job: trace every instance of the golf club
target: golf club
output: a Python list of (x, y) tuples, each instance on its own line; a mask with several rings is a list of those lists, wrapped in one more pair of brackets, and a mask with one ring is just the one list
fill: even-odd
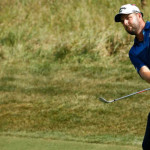
[(101, 97), (100, 96), (99, 100), (106, 103), (111, 103), (125, 98), (138, 94), (142, 93), (146, 91), (150, 90), (150, 88), (149, 88), (142, 90), (128, 95), (122, 97), (109, 101)]

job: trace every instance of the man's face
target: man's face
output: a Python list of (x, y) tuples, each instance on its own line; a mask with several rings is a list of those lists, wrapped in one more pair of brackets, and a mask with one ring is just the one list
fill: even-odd
[(139, 30), (140, 25), (139, 20), (139, 16), (138, 15), (140, 14), (134, 14), (136, 13), (132, 14), (127, 14), (121, 15), (121, 22), (123, 25), (125, 29), (129, 34), (133, 35), (137, 35)]

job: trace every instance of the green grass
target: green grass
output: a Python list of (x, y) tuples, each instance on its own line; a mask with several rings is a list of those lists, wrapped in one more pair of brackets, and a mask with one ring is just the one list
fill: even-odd
[[(149, 92), (142, 93), (121, 101), (107, 105), (98, 100), (99, 96), (109, 99), (117, 98), (143, 89), (149, 87), (149, 84), (140, 79), (128, 58), (128, 52), (133, 42), (133, 38), (126, 33), (121, 25), (114, 23), (114, 15), (118, 12), (118, 8), (125, 3), (130, 3), (129, 0), (116, 1), (110, 0), (101, 1), (95, 0), (75, 0), (57, 0), (53, 1), (45, 0), (6, 0), (0, 2), (0, 71), (0, 133), (2, 137), (6, 135), (14, 136), (18, 137), (18, 134), (25, 132), (33, 134), (40, 133), (36, 136), (42, 138), (48, 135), (48, 139), (65, 140), (99, 143), (132, 145), (137, 146), (141, 145), (143, 136), (145, 131), (146, 121), (150, 103)], [(143, 10), (145, 19), (149, 18), (149, 1), (148, 6)], [(140, 7), (140, 1), (132, 1)]]
[(125, 146), (115, 145), (97, 144), (83, 143), (79, 142), (65, 141), (61, 141), (45, 139), (41, 139), (27, 138), (9, 137), (8, 137), (2, 136), (4, 137), (0, 137), (0, 144), (1, 150), (28, 150), (49, 150), (77, 150), (75, 149), (82, 150), (110, 150), (108, 149), (115, 150), (139, 150), (141, 149), (136, 146)]
[(141, 142), (143, 138), (144, 137), (139, 136), (129, 135), (128, 134), (122, 135), (115, 134), (111, 135), (112, 134), (91, 135), (82, 137), (76, 136), (74, 133), (73, 135), (65, 133), (65, 132), (47, 131), (43, 132), (43, 131), (30, 132), (22, 131), (15, 132), (9, 131), (11, 132), (1, 132), (0, 136), (3, 137), (8, 137), (25, 138), (41, 139), (54, 140), (60, 141), (58, 140), (65, 141), (81, 142), (84, 143), (93, 143), (108, 144), (106, 145), (113, 144), (120, 145), (127, 146), (125, 145), (136, 146), (141, 146)]

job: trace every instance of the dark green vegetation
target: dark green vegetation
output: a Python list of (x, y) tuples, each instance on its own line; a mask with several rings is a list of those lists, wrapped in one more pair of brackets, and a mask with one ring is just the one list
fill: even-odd
[[(50, 138), (82, 141), (102, 143), (111, 143), (137, 145), (141, 144), (142, 139), (145, 129), (146, 120), (150, 103), (149, 92), (134, 96), (125, 100), (110, 104), (105, 104), (97, 100), (99, 96), (109, 99), (117, 98), (143, 89), (150, 86), (139, 78), (128, 57), (128, 52), (133, 42), (133, 38), (126, 34), (121, 25), (114, 23), (114, 15), (118, 12), (118, 8), (125, 3), (130, 3), (130, 0), (107, 0), (103, 1), (99, 0), (63, 0), (59, 1), (47, 0), (6, 0), (0, 2), (0, 85), (0, 127), (1, 135), (15, 135), (21, 132), (38, 133), (37, 137), (46, 135)], [(145, 19), (150, 16), (148, 7), (143, 10)], [(133, 3), (140, 4), (140, 1), (133, 1)]]

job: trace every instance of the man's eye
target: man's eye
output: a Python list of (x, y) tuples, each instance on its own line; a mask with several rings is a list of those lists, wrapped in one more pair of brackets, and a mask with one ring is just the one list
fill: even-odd
[(132, 19), (132, 17), (128, 17), (127, 19)]

